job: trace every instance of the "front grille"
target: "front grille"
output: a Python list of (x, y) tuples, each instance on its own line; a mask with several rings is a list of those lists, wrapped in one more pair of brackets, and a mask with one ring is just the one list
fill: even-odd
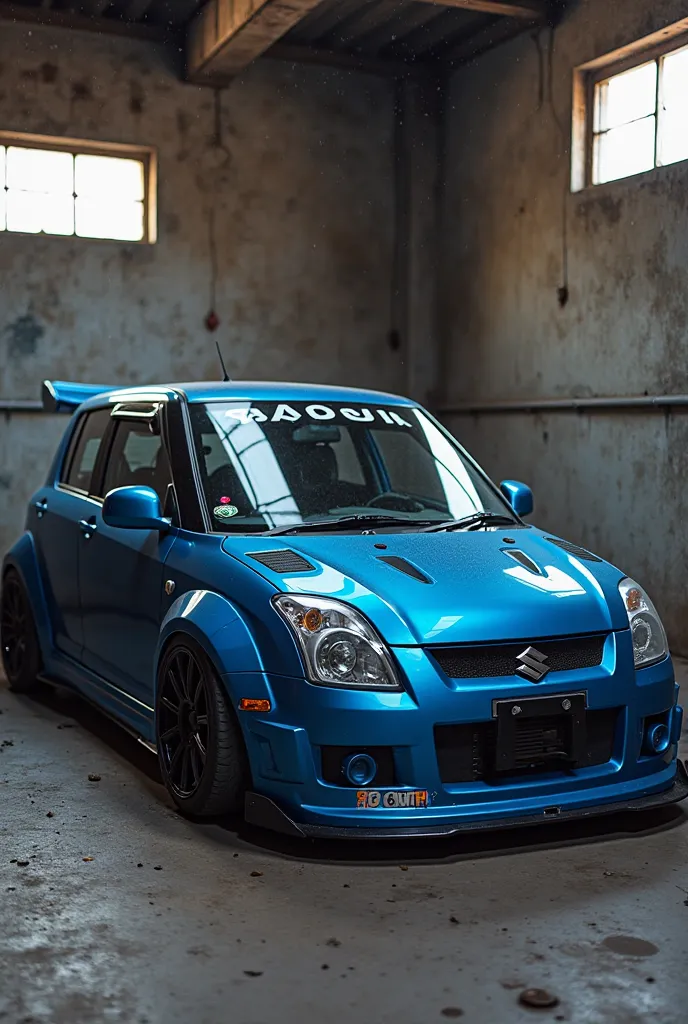
[[(585, 714), (586, 730), (585, 756), (578, 764), (573, 764), (568, 756), (570, 719), (566, 716), (551, 716), (525, 719), (517, 723), (515, 746), (516, 772), (521, 775), (556, 769), (558, 764), (562, 769), (590, 767), (607, 763), (613, 755), (615, 737), (620, 708), (589, 710)], [(508, 773), (498, 773), (495, 768), (495, 757), (497, 738), (497, 721), (435, 726), (434, 735), (439, 771), (443, 783), (459, 783), (495, 779)]]
[(508, 676), (515, 674), (519, 664), (516, 660), (530, 645), (547, 657), (545, 664), (552, 672), (573, 671), (598, 666), (602, 663), (605, 635), (588, 637), (571, 637), (557, 640), (525, 641), (518, 644), (488, 645), (465, 647), (426, 648), (427, 652), (434, 658), (443, 672), (451, 678), (479, 678)]
[(252, 553), (249, 556), (276, 573), (283, 574), (308, 572), (316, 569), (313, 565), (298, 553), (288, 549), (279, 549), (271, 551)]

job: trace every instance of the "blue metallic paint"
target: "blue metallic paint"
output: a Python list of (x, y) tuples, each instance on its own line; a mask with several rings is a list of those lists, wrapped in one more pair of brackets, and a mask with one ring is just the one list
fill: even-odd
[[(256, 792), (271, 799), (296, 822), (340, 828), (391, 828), (476, 823), (539, 815), (554, 804), (569, 812), (633, 800), (669, 790), (674, 780), (681, 711), (670, 658), (636, 672), (627, 617), (617, 587), (624, 574), (607, 563), (587, 563), (553, 545), (534, 527), (518, 527), (509, 536), (543, 571), (536, 575), (506, 556), (503, 532), (386, 534), (387, 554), (408, 558), (432, 579), (423, 586), (376, 559), (375, 537), (337, 534), (272, 538), (199, 534), (171, 526), (170, 531), (117, 529), (103, 522), (101, 503), (91, 502), (95, 530), (87, 541), (78, 528), (86, 500), (56, 486), (61, 461), (75, 418), (71, 420), (45, 484), (31, 500), (25, 531), (4, 560), (20, 572), (31, 599), (47, 677), (75, 687), (149, 742), (154, 741), (155, 670), (167, 642), (181, 632), (195, 639), (208, 652), (235, 709), (241, 696), (270, 699), (270, 713), (239, 713)], [(523, 698), (585, 690), (589, 708), (622, 707), (612, 760), (598, 767), (451, 786), (440, 779), (432, 726), (491, 720), (493, 698)], [(348, 602), (369, 618), (389, 646), (404, 686), (403, 692), (369, 692), (314, 685), (306, 680), (294, 636), (270, 603), (278, 592), (309, 593)], [(432, 657), (432, 645), (522, 641), (595, 633), (607, 634), (601, 666), (572, 672), (553, 672), (538, 686), (516, 677), (450, 680)], [(319, 749), (323, 746), (392, 746), (399, 789), (429, 790), (431, 806), (417, 809), (358, 809), (355, 788), (323, 782)], [(379, 394), (301, 385), (245, 384), (164, 386), (144, 392), (193, 402), (224, 398), (380, 402)], [(314, 564), (312, 573), (280, 576), (250, 557), (253, 552), (290, 548)], [(664, 756), (642, 757), (644, 718), (666, 712), (672, 745)], [(55, 399), (66, 407), (77, 393), (55, 386)], [(82, 409), (103, 406), (103, 398), (89, 397)], [(385, 404), (414, 404), (385, 394)], [(166, 578), (176, 583), (172, 595), (163, 590)], [(117, 393), (134, 400), (144, 389)], [(47, 514), (34, 507), (46, 498)]]

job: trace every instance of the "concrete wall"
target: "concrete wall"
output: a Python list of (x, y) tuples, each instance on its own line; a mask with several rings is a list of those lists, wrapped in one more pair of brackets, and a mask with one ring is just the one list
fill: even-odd
[[(400, 390), (404, 387), (403, 352), (392, 352), (389, 343), (394, 231), (393, 86), (385, 81), (353, 73), (262, 60), (241, 77), (221, 97), (222, 150), (214, 146), (214, 91), (180, 83), (165, 54), (148, 43), (3, 23), (0, 35), (0, 129), (156, 146), (159, 158), (159, 241), (152, 246), (0, 233), (0, 399), (37, 398), (43, 377), (122, 383), (218, 377), (213, 337), (204, 328), (211, 288), (210, 214), (215, 211), (218, 332), (230, 374), (242, 378), (302, 379)], [(4, 549), (21, 525), (25, 499), (39, 483), (55, 445), (56, 422), (22, 416), (0, 421), (0, 548)]]
[[(547, 81), (548, 62), (528, 35), (485, 56), (453, 76), (448, 103), (441, 324), (443, 329), (445, 404), (473, 400), (688, 393), (688, 162), (568, 196), (573, 68), (686, 16), (686, 3), (672, 0), (580, 0), (555, 34), (551, 93)], [(676, 651), (688, 654), (686, 567), (688, 552), (688, 414), (636, 413), (447, 417), (449, 424), (496, 478), (520, 477), (535, 487), (537, 524), (594, 548), (646, 584), (664, 616)], [(563, 204), (566, 195), (570, 300), (562, 310), (556, 291), (562, 280)]]

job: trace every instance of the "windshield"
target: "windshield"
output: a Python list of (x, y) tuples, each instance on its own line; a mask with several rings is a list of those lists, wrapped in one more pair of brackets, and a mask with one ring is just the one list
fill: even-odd
[[(422, 410), (413, 407), (330, 403), (326, 404), (251, 402), (192, 404), (190, 413), (205, 499), (213, 529), (220, 532), (262, 532), (291, 525), (355, 516), (389, 516), (391, 529), (413, 527), (414, 523), (432, 524), (461, 518), (483, 511), (505, 514), (510, 510), (501, 496), (459, 448)], [(363, 519), (352, 530), (367, 528)]]

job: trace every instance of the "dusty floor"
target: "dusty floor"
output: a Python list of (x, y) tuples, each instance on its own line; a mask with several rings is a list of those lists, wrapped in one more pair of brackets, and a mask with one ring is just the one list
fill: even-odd
[[(536, 1020), (629, 1024), (650, 1020), (670, 1024), (686, 1021), (688, 932), (688, 827), (684, 812), (671, 809), (649, 819), (622, 817), (584, 826), (551, 826), (523, 833), (401, 846), (303, 845), (231, 827), (193, 825), (175, 815), (158, 781), (154, 757), (72, 696), (59, 693), (34, 702), (0, 690), (0, 1020), (15, 1024), (108, 1022), (186, 1024), (267, 1024), (306, 1021), (424, 1024), (451, 1018), (487, 1024)], [(546, 988), (561, 1000), (554, 1010), (530, 1010), (518, 1005), (525, 986)], [(688, 684), (688, 665), (679, 670)]]

